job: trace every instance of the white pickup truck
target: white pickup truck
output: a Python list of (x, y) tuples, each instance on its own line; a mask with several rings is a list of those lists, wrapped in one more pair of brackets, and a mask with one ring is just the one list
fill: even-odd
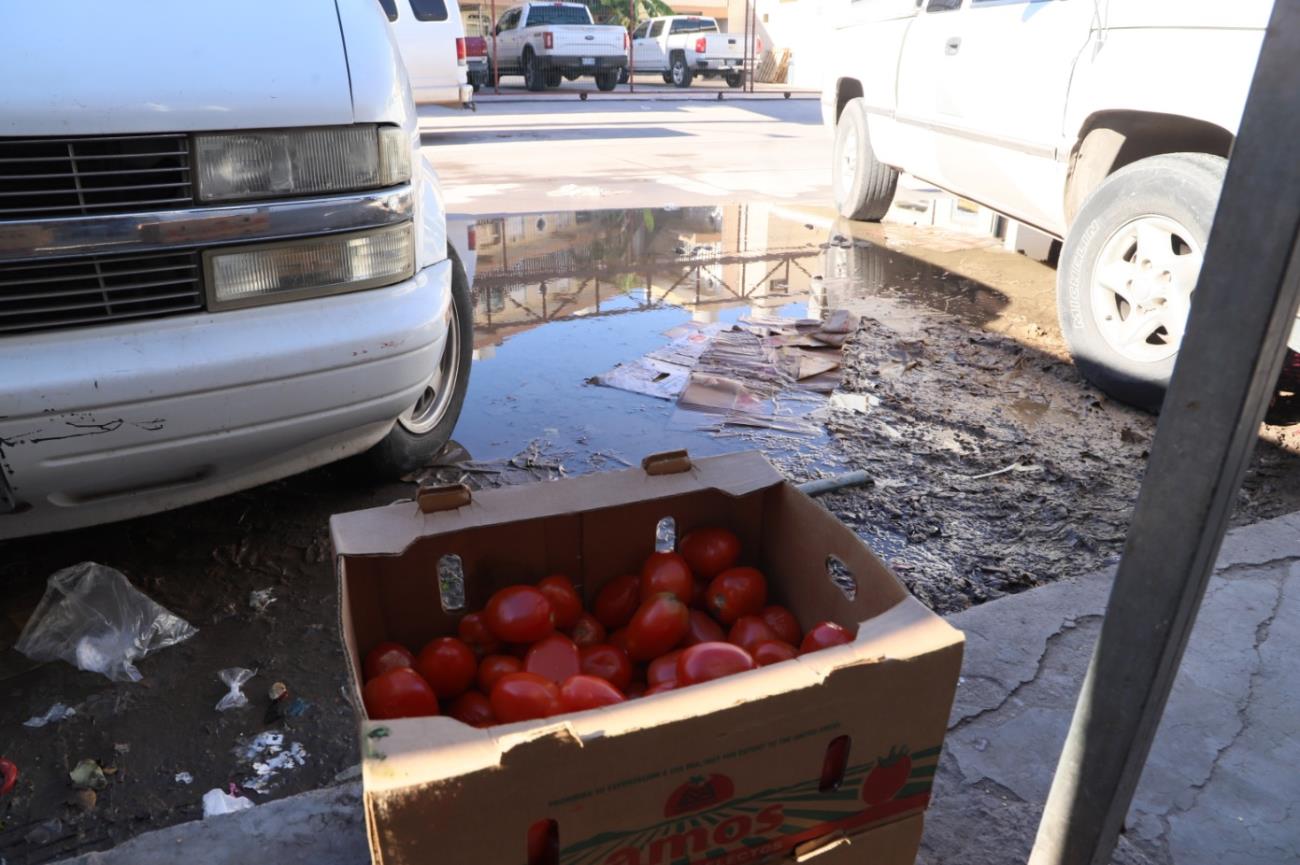
[[(1153, 409), (1159, 406), (1179, 347), (1233, 142), (1273, 1), (1107, 0), (851, 0), (834, 15), (823, 101), (824, 119), (835, 127), (833, 182), (836, 205), (845, 217), (878, 221), (888, 209), (902, 170), (1063, 239), (1057, 279), (1059, 321), (1080, 370), (1096, 385), (1121, 401)], [(1300, 324), (1290, 344), (1300, 349)]]
[(599, 91), (611, 91), (616, 87), (628, 61), (629, 38), (626, 29), (615, 25), (595, 25), (587, 6), (580, 3), (525, 3), (510, 9), (501, 15), (488, 42), (489, 62), (489, 79), (506, 75), (523, 75), (528, 90), (537, 91), (558, 86), (562, 79), (575, 80), (582, 76), (593, 76)]
[(720, 32), (716, 19), (691, 15), (653, 17), (637, 26), (632, 36), (633, 56), (632, 67), (635, 72), (661, 73), (665, 82), (682, 88), (689, 87), (695, 74), (710, 79), (721, 75), (730, 87), (739, 87), (743, 79), (744, 55), (743, 37)]

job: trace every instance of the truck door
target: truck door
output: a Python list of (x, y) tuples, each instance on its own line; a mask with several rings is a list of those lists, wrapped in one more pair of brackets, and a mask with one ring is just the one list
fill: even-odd
[(663, 42), (667, 40), (664, 35), (666, 28), (667, 20), (662, 18), (653, 21), (645, 37), (638, 44), (635, 55), (637, 68), (649, 71), (663, 71), (667, 69), (666, 53), (663, 49)]

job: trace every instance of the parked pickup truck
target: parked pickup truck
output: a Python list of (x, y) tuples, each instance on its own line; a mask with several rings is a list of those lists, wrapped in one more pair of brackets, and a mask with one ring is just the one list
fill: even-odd
[(689, 87), (695, 74), (710, 79), (721, 75), (730, 87), (739, 87), (743, 80), (744, 54), (743, 37), (719, 32), (716, 20), (708, 17), (680, 15), (653, 18), (639, 24), (632, 35), (633, 57), (632, 67), (635, 72), (661, 73), (664, 81), (682, 88)]
[[(229, 493), (352, 455), (363, 455), (374, 473), (394, 478), (424, 464), (447, 442), (464, 398), (471, 351), (472, 304), (464, 271), (450, 251), (439, 182), (422, 153), (411, 89), (386, 17), (376, 0), (270, 3), (260, 0), (223, 0), (219, 14), (182, 4), (163, 16), (151, 3), (86, 4), (78, 0), (49, 0), (6, 8), (0, 34), (0, 81), (24, 83), (4, 90), (0, 138), (0, 539), (134, 517)], [(133, 53), (135, 45), (149, 45), (147, 62)]]
[[(830, 76), (823, 93), (823, 118), (835, 128), (833, 187), (839, 212), (852, 219), (879, 220), (888, 209), (902, 170), (1063, 239), (1056, 280), (1061, 328), (1083, 375), (1117, 399), (1148, 408), (1158, 407), (1174, 366), (1227, 164), (1272, 5), (1271, 0), (1190, 3), (1171, 0), (925, 0), (854, 0), (836, 13), (828, 51)], [(1290, 344), (1300, 349), (1300, 324)]]
[(593, 76), (599, 91), (610, 91), (615, 88), (628, 61), (629, 38), (626, 29), (615, 25), (595, 25), (588, 7), (580, 3), (548, 3), (527, 3), (510, 9), (499, 17), (495, 30), (495, 40), (489, 39), (489, 61), (493, 71), (488, 75), (523, 75), (528, 90), (537, 91), (558, 86), (562, 79), (574, 80), (585, 75)]

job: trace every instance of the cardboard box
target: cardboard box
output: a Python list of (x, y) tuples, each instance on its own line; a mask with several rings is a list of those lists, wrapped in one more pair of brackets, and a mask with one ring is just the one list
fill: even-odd
[[(666, 460), (633, 470), (490, 491), (429, 496), (422, 507), (409, 503), (335, 516), (331, 525), (340, 581), (342, 632), (355, 686), (365, 652), (381, 640), (394, 639), (416, 649), (435, 636), (453, 633), (460, 613), (481, 608), (495, 589), (557, 573), (569, 574), (589, 601), (607, 578), (640, 570), (662, 518), (673, 517), (679, 536), (696, 526), (723, 525), (740, 535), (745, 563), (758, 565), (769, 578), (771, 601), (789, 606), (805, 629), (823, 619), (859, 625), (855, 642), (733, 677), (570, 716), (476, 729), (444, 717), (361, 723), (365, 807), (374, 861), (386, 865), (518, 865), (526, 860), (526, 831), (539, 818), (556, 820), (563, 865), (663, 865), (797, 861), (899, 865), (913, 862), (960, 667), (963, 636), (915, 600), (854, 533), (780, 476), (759, 454), (744, 453), (697, 460)], [(465, 608), (446, 613), (440, 603), (439, 570), (445, 574), (457, 555), (465, 576)], [(821, 789), (826, 759), (848, 744), (844, 777), (835, 789)], [(883, 767), (880, 761), (905, 749), (909, 755)], [(828, 569), (852, 576), (834, 582)]]

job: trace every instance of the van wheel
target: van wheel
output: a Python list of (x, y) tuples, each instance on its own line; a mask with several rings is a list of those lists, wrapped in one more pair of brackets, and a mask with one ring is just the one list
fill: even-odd
[(605, 92), (613, 91), (618, 86), (619, 72), (616, 68), (611, 70), (603, 71), (595, 73), (595, 80), (598, 90)]
[(1134, 162), (1111, 175), (1086, 199), (1064, 241), (1057, 278), (1058, 310), (1061, 327), (1081, 374), (1116, 400), (1152, 411), (1158, 410), (1174, 367), (1226, 171), (1226, 159), (1206, 154), (1180, 153), (1152, 157)]
[(541, 60), (530, 50), (523, 56), (523, 70), (526, 90), (540, 92), (544, 90), (546, 85), (546, 76), (541, 67)]
[(452, 307), (446, 342), (436, 372), (417, 403), (400, 416), (387, 436), (358, 459), (370, 475), (395, 480), (427, 465), (443, 448), (450, 438), (461, 412), (467, 390), (473, 352), (473, 304), (469, 282), (462, 263), (450, 246), (447, 251), (452, 261)]
[(854, 98), (847, 103), (837, 123), (833, 154), (833, 189), (836, 206), (841, 215), (851, 219), (863, 221), (878, 221), (886, 215), (893, 200), (898, 180), (898, 172), (877, 159), (870, 145), (865, 101), (861, 98)]
[(725, 83), (731, 88), (736, 88), (740, 87), (743, 81), (742, 75), (738, 72), (729, 72), (724, 75)]
[(693, 78), (693, 73), (686, 61), (683, 53), (673, 54), (670, 70), (671, 83), (680, 88), (686, 88), (690, 86)]

